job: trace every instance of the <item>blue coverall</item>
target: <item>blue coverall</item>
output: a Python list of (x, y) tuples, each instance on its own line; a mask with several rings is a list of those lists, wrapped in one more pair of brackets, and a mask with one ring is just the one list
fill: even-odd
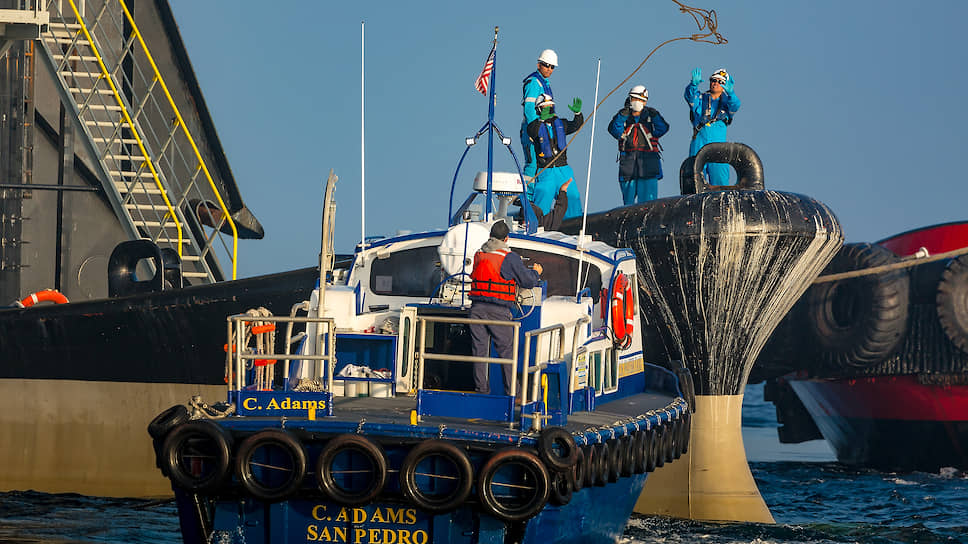
[[(712, 99), (707, 92), (701, 93), (697, 85), (691, 82), (685, 87), (684, 98), (690, 108), (693, 127), (698, 130), (691, 142), (689, 156), (694, 157), (705, 144), (713, 142), (725, 142), (727, 137), (727, 121), (731, 122), (733, 116), (740, 107), (740, 101), (734, 93), (723, 91), (719, 99)], [(729, 181), (729, 165), (722, 163), (707, 163), (704, 168), (709, 185), (727, 185)], [(704, 102), (707, 103), (704, 112)]]
[[(524, 80), (522, 101), (523, 111), (523, 119), (520, 134), (520, 140), (524, 149), (525, 163), (523, 175), (529, 177), (533, 177), (537, 170), (533, 146), (527, 134), (527, 126), (539, 117), (535, 109), (535, 101), (539, 95), (546, 94), (553, 97), (549, 81), (538, 72), (534, 72)], [(533, 187), (529, 185), (528, 190), (529, 199), (532, 195)]]

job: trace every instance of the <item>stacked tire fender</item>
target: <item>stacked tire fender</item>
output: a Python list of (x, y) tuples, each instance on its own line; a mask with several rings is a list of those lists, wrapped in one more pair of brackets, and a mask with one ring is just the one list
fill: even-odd
[[(530, 519), (550, 503), (558, 507), (569, 503), (574, 492), (584, 487), (606, 485), (633, 474), (641, 474), (674, 459), (685, 452), (689, 434), (689, 414), (687, 410), (663, 424), (579, 448), (575, 436), (559, 426), (543, 429), (534, 448), (509, 447), (492, 451), (477, 450), (466, 444), (434, 438), (406, 445), (393, 444), (390, 457), (382, 444), (362, 434), (341, 434), (319, 441), (311, 435), (294, 431), (272, 428), (237, 437), (211, 419), (189, 420), (185, 407), (174, 407), (160, 414), (148, 427), (155, 444), (158, 467), (179, 487), (193, 494), (222, 494), (239, 487), (244, 494), (265, 502), (280, 502), (296, 496), (319, 497), (346, 506), (362, 506), (382, 497), (395, 501), (403, 500), (431, 514), (445, 514), (472, 502), (496, 518), (510, 523)], [(396, 483), (387, 478), (398, 471)]]

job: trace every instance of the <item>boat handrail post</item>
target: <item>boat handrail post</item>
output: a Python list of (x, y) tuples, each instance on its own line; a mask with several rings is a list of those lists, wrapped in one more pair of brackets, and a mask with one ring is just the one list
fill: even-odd
[(573, 342), (571, 354), (572, 354), (568, 380), (569, 384), (568, 389), (569, 397), (574, 391), (574, 386), (576, 377), (577, 367), (576, 361), (579, 348), (578, 343), (578, 339), (581, 326), (591, 322), (591, 317), (586, 315), (579, 318), (576, 321), (573, 333)]

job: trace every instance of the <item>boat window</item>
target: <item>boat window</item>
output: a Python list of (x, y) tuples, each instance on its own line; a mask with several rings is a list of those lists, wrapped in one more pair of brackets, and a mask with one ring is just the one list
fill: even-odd
[[(524, 259), (525, 264), (540, 263), (544, 269), (542, 277), (547, 283), (547, 296), (576, 296), (576, 280), (579, 263), (577, 259), (543, 251), (538, 251), (520, 248), (512, 249)], [(590, 289), (592, 298), (598, 303), (598, 294), (602, 287), (601, 273), (598, 267), (583, 261), (582, 266), (582, 290), (586, 287)]]
[(604, 372), (602, 378), (602, 387), (601, 391), (604, 393), (610, 393), (616, 391), (618, 386), (618, 356), (615, 349), (611, 348), (605, 349), (604, 363)]
[(601, 350), (600, 350), (589, 353), (589, 373), (588, 384), (595, 388), (597, 394), (601, 394), (603, 383), (602, 381), (603, 373), (602, 363), (603, 359)]
[(375, 259), (370, 266), (369, 287), (373, 293), (383, 295), (427, 297), (431, 296), (443, 277), (439, 265), (439, 258), (436, 245), (405, 250), (391, 253), (387, 258)]

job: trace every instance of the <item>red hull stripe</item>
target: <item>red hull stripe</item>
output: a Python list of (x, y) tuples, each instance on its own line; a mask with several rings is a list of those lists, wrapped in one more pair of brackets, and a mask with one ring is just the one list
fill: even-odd
[(806, 406), (812, 405), (825, 416), (861, 419), (885, 419), (919, 421), (957, 421), (968, 422), (968, 385), (944, 386), (919, 384), (914, 376), (889, 376), (882, 377), (830, 380), (791, 380), (791, 384)]
[(933, 255), (962, 248), (968, 246), (968, 221), (931, 226), (907, 232), (877, 242), (901, 257), (913, 255), (923, 246)]

